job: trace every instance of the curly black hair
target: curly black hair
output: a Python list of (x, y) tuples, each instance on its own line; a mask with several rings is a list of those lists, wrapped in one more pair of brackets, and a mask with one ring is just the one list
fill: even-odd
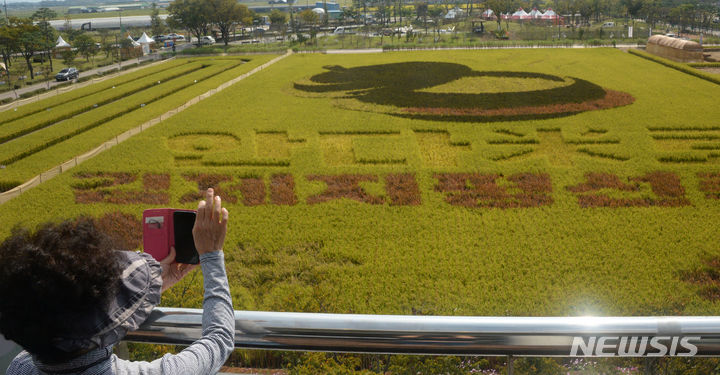
[(81, 218), (76, 220), (43, 224), (33, 233), (26, 229), (16, 227), (10, 236), (0, 246), (0, 333), (19, 344), (32, 354), (47, 362), (62, 362), (80, 354), (62, 352), (52, 347), (51, 340), (68, 324), (67, 317), (72, 316), (78, 319), (83, 313), (99, 306), (107, 307), (110, 300), (117, 292), (121, 271), (117, 255), (108, 236), (97, 230), (91, 218)]

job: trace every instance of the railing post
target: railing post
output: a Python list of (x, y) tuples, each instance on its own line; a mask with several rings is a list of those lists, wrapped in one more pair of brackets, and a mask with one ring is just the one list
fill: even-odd
[(510, 375), (514, 375), (514, 356), (510, 355), (508, 356), (507, 365), (507, 374)]

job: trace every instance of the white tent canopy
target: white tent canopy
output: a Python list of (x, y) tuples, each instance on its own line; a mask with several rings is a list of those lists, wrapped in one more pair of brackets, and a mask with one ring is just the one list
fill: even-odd
[(528, 14), (533, 18), (538, 18), (542, 17), (543, 13), (536, 8), (533, 8), (531, 12)]
[(548, 8), (542, 17), (544, 19), (553, 19), (557, 18), (557, 15), (552, 9)]
[(55, 48), (67, 47), (71, 47), (71, 45), (66, 42), (62, 37), (63, 36), (59, 36), (57, 40), (57, 42)]
[(486, 18), (494, 16), (494, 11), (491, 9), (487, 9), (482, 13), (482, 17), (486, 17)]
[(530, 18), (530, 15), (521, 8), (514, 13), (513, 12), (512, 18), (515, 19), (526, 19)]
[(454, 19), (462, 15), (464, 12), (463, 10), (457, 7), (455, 7), (455, 8), (448, 11), (444, 18), (447, 19)]
[(142, 35), (137, 42), (141, 44), (146, 44), (153, 43), (155, 42), (153, 38), (150, 38), (144, 31)]
[(128, 35), (128, 39), (132, 42), (132, 45), (136, 47), (141, 45), (139, 44), (141, 43), (136, 42), (130, 35)]

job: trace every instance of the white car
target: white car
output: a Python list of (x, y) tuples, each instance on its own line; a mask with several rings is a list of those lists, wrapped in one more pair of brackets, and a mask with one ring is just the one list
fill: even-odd
[(184, 41), (185, 41), (185, 37), (182, 35), (174, 33), (172, 33), (167, 35), (165, 40)]
[(216, 41), (215, 40), (212, 36), (204, 36), (200, 38), (199, 43), (201, 45), (211, 45), (215, 44)]

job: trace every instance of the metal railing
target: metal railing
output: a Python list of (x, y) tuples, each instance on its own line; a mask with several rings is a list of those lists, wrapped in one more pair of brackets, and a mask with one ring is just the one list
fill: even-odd
[[(337, 314), (235, 311), (236, 325), (235, 342), (236, 348), (257, 349), (368, 353), (513, 356), (608, 356), (623, 355), (636, 357), (669, 356), (720, 356), (720, 317), (470, 317)], [(202, 313), (201, 309), (156, 308), (139, 330), (132, 332), (125, 339), (129, 341), (168, 344), (189, 344), (201, 337)]]

